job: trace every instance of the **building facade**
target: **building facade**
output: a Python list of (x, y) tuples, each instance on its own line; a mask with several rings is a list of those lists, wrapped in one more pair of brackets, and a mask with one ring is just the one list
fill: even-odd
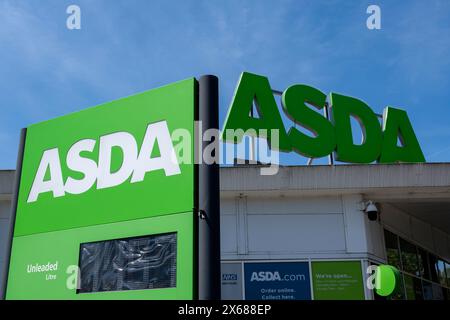
[[(401, 272), (400, 290), (393, 299), (450, 299), (450, 163), (424, 163), (422, 164), (303, 166), (280, 167), (277, 174), (271, 176), (261, 175), (261, 166), (221, 167), (221, 246), (222, 268), (222, 298), (227, 299), (379, 299), (369, 287), (371, 282), (371, 265), (388, 264), (396, 266)], [(4, 270), (14, 171), (1, 171), (0, 176), (0, 267)], [(370, 200), (377, 208), (376, 220), (369, 220), (366, 208)]]
[[(403, 299), (444, 299), (449, 296), (450, 258), (450, 164), (428, 164), (312, 166), (281, 167), (277, 175), (271, 176), (260, 175), (260, 167), (245, 167), (221, 168), (222, 248), (222, 272), (233, 270), (239, 280), (235, 282), (241, 289), (235, 289), (226, 278), (234, 278), (229, 274), (223, 275), (223, 297), (238, 298), (267, 298), (262, 293), (271, 292), (280, 285), (279, 281), (264, 281), (252, 276), (255, 272), (283, 268), (283, 263), (298, 262), (298, 268), (306, 267), (305, 277), (309, 277), (309, 282), (288, 284), (288, 289), (301, 293), (295, 298), (330, 299), (375, 299), (373, 292), (366, 287), (367, 267), (372, 264), (392, 264), (402, 271), (402, 291), (394, 298)], [(378, 209), (378, 218), (374, 221), (369, 220), (364, 210), (368, 201), (374, 202)], [(295, 274), (295, 264), (288, 268)], [(286, 287), (286, 281), (282, 281), (281, 287)], [(278, 299), (284, 296), (274, 295)], [(251, 263), (259, 263), (256, 267)]]

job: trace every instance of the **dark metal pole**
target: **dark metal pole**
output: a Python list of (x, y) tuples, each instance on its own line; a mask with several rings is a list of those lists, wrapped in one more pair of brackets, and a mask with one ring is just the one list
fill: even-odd
[(8, 231), (7, 240), (8, 241), (6, 246), (7, 250), (5, 257), (5, 267), (1, 276), (2, 280), (0, 291), (0, 300), (4, 300), (6, 297), (7, 284), (10, 264), (10, 259), (12, 248), (12, 244), (14, 232), (16, 214), (21, 173), (22, 169), (23, 154), (25, 145), (26, 132), (27, 128), (23, 128), (21, 131), (18, 154), (16, 165), (15, 178), (12, 195), (11, 208), (11, 212)]
[[(198, 226), (198, 298), (201, 300), (219, 300), (221, 296), (220, 249), (220, 201), (219, 178), (219, 163), (208, 164), (202, 159), (198, 166), (198, 206), (199, 211)], [(202, 140), (203, 132), (209, 129), (219, 129), (218, 92), (218, 77), (211, 75), (203, 75), (199, 81), (199, 114), (198, 118), (201, 122), (202, 132), (199, 142), (202, 146), (201, 151), (203, 152), (204, 148), (212, 142)], [(219, 142), (217, 137), (216, 145), (215, 152), (219, 153)], [(217, 153), (215, 159), (219, 159)]]

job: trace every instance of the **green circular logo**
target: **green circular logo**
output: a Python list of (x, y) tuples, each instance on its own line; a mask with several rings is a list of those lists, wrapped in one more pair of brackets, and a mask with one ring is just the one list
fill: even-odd
[(398, 270), (394, 267), (389, 265), (379, 265), (375, 272), (375, 290), (378, 295), (387, 297), (393, 294), (398, 290), (400, 282), (399, 279), (400, 274)]

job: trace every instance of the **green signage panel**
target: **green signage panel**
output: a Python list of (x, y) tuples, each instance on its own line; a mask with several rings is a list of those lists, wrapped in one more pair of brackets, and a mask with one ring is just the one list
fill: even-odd
[[(18, 237), (14, 239), (14, 246), (9, 275), (7, 295), (7, 299), (152, 299), (192, 299), (193, 286), (192, 275), (194, 271), (192, 260), (193, 225), (192, 212), (184, 213), (99, 225)], [(176, 251), (176, 276), (175, 287), (147, 289), (127, 289), (123, 286), (118, 290), (89, 293), (79, 293), (77, 271), (80, 255), (80, 244), (111, 239), (163, 234), (171, 232), (176, 233), (178, 247)], [(134, 283), (137, 288), (145, 286), (144, 282), (135, 280)], [(80, 275), (83, 276), (83, 268)]]
[[(184, 129), (193, 135), (196, 79), (190, 79), (167, 86), (108, 103), (66, 116), (30, 126), (27, 130), (14, 236), (19, 236), (99, 224), (143, 218), (192, 210), (193, 206), (194, 169), (192, 164), (179, 164), (170, 160), (173, 143), (169, 138), (174, 129)], [(171, 201), (176, 196), (177, 201)]]
[(312, 262), (312, 275), (314, 300), (365, 300), (364, 287), (361, 265), (361, 261), (329, 261), (317, 262)]
[(193, 299), (195, 290), (193, 265), (195, 254), (194, 215), (196, 184), (194, 165), (194, 138), (190, 143), (191, 161), (181, 161), (176, 151), (176, 142), (172, 137), (174, 130), (183, 130), (194, 137), (194, 124), (197, 107), (198, 86), (196, 79), (192, 78), (27, 127), (24, 146), (7, 288), (7, 299), (166, 299)]
[[(230, 143), (240, 143), (244, 136), (252, 136), (267, 139), (270, 149), (288, 152), (292, 151), (309, 158), (320, 158), (333, 154), (335, 159), (342, 162), (355, 163), (372, 163), (425, 162), (424, 156), (407, 114), (404, 110), (388, 106), (384, 110), (381, 123), (378, 115), (364, 102), (359, 99), (331, 92), (328, 96), (316, 88), (302, 84), (297, 84), (290, 86), (282, 92), (281, 101), (282, 109), (278, 108), (275, 97), (267, 77), (247, 72), (243, 72), (238, 82), (224, 125), (222, 136), (223, 141)], [(361, 142), (353, 140), (353, 133), (352, 118), (358, 121), (362, 134)], [(292, 122), (290, 128), (285, 127), (280, 114), (281, 110)], [(256, 116), (251, 112), (253, 105), (256, 105)], [(299, 127), (309, 132), (300, 131)]]

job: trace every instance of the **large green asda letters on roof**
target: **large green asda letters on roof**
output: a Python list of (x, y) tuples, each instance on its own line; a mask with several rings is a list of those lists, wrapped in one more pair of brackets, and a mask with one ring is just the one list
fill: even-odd
[[(170, 134), (176, 129), (186, 129), (193, 138), (197, 81), (192, 78), (27, 127), (26, 133), (7, 288), (7, 299), (192, 299), (194, 294), (194, 245), (193, 216), (195, 185), (193, 157), (191, 163), (179, 163)], [(119, 247), (132, 244), (141, 250), (169, 256), (168, 249), (162, 253), (163, 246), (176, 251), (170, 256), (171, 266), (164, 275), (154, 275), (152, 271), (139, 269), (139, 261), (127, 261), (119, 257), (112, 262), (124, 265), (128, 273), (119, 277), (115, 274), (103, 274), (101, 279), (95, 275), (89, 285), (93, 292), (86, 294), (76, 280), (76, 270), (85, 251), (101, 241), (131, 238), (131, 242), (112, 242), (103, 244), (105, 248), (133, 253), (132, 249)], [(139, 279), (165, 277), (172, 280), (151, 290), (139, 290)], [(152, 235), (162, 235), (157, 239), (139, 239)], [(134, 283), (126, 288), (119, 281)], [(115, 280), (108, 283), (108, 276), (115, 276)]]
[[(379, 121), (377, 116), (366, 103), (358, 99), (334, 93), (329, 94), (330, 114), (329, 120), (308, 105), (322, 111), (327, 100), (327, 95), (319, 90), (310, 86), (299, 84), (288, 87), (282, 94), (281, 102), (283, 112), (294, 123), (287, 133), (268, 79), (264, 76), (243, 72), (239, 80), (223, 127), (222, 138), (225, 142), (236, 143), (241, 142), (244, 135), (250, 135), (267, 138), (272, 149), (288, 152), (294, 151), (299, 154), (311, 158), (319, 158), (334, 153), (336, 160), (351, 163), (367, 163), (426, 162), (406, 111), (388, 106), (384, 109), (382, 125)], [(359, 122), (363, 136), (362, 142), (354, 142), (351, 121), (352, 116)], [(278, 130), (278, 145), (273, 141), (272, 130)], [(254, 103), (258, 114), (254, 117), (251, 112)], [(309, 133), (299, 130), (294, 124), (306, 129)]]

